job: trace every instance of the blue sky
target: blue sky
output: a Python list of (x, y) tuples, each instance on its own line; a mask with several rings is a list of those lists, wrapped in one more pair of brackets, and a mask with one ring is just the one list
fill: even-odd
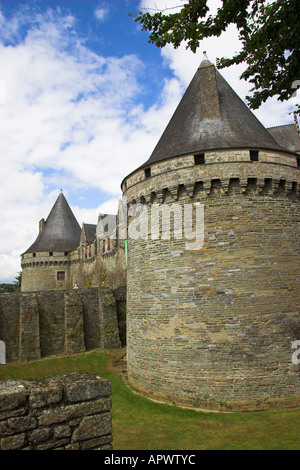
[[(20, 270), (20, 254), (30, 246), (37, 236), (39, 219), (47, 217), (59, 193), (62, 189), (79, 223), (96, 223), (99, 212), (115, 213), (120, 195), (120, 183), (125, 176), (147, 160), (194, 74), (206, 50), (211, 61), (223, 55), (229, 56), (241, 47), (236, 30), (231, 26), (222, 37), (206, 40), (195, 55), (183, 46), (175, 50), (170, 45), (161, 50), (148, 43), (148, 34), (142, 31), (128, 14), (137, 14), (139, 9), (164, 8), (182, 4), (181, 0), (0, 0), (0, 150), (2, 182), (0, 188), (0, 282), (12, 281)], [(293, 109), (293, 101), (284, 103), (271, 99), (254, 113), (266, 127), (292, 122), (289, 112)], [(239, 79), (244, 64), (220, 72), (243, 100), (251, 87)], [(209, 0), (210, 8), (215, 11), (221, 0)]]

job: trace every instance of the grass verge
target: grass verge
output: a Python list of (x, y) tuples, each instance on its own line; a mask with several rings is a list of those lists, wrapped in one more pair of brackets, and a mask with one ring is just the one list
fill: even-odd
[(77, 371), (97, 374), (110, 380), (112, 386), (113, 444), (114, 450), (300, 450), (300, 410), (277, 411), (273, 412), (269, 411), (250, 413), (204, 413), (152, 402), (145, 398), (133, 393), (122, 379), (114, 365), (125, 351), (95, 351), (79, 355), (49, 358), (27, 363), (0, 365), (0, 380), (28, 378), (35, 378), (65, 374)]

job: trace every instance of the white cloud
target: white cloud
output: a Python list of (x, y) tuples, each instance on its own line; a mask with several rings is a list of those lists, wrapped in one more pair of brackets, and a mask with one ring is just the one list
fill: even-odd
[(96, 9), (94, 15), (95, 13), (95, 17), (100, 21), (104, 21), (107, 17), (109, 13), (108, 9), (106, 8), (102, 8), (100, 7)]
[[(70, 14), (64, 15), (59, 9), (33, 15), (31, 9), (25, 5), (8, 21), (0, 11), (0, 25), (2, 29), (0, 43), (0, 83), (6, 95), (0, 101), (0, 115), (1, 129), (0, 150), (2, 182), (0, 188), (0, 283), (14, 278), (20, 268), (20, 256), (34, 241), (38, 232), (38, 221), (49, 213), (62, 187), (67, 198), (69, 192), (94, 189), (107, 195), (107, 201), (95, 201), (96, 208), (86, 209), (76, 206), (72, 207), (79, 223), (96, 223), (99, 212), (115, 213), (120, 195), (120, 184), (124, 177), (148, 159), (202, 58), (203, 46), (196, 55), (182, 47), (175, 50), (169, 45), (161, 51), (164, 62), (173, 71), (174, 77), (163, 81), (159, 100), (146, 110), (142, 104), (141, 78), (146, 66), (137, 56), (109, 57), (98, 55), (88, 48), (76, 32), (76, 19)], [(230, 55), (239, 45), (235, 31), (230, 29), (221, 39), (208, 39), (204, 45), (211, 61), (223, 55)], [(256, 113), (265, 124), (273, 125), (285, 123), (289, 104), (275, 103), (273, 99)], [(250, 85), (238, 80), (242, 68), (230, 68), (221, 72), (243, 99), (247, 93)], [(164, 7), (182, 3), (177, 0), (142, 0), (141, 5)], [(25, 25), (27, 29), (27, 36), (20, 36)], [(99, 20), (104, 19), (99, 11)]]
[[(1, 135), (0, 146), (2, 183), (0, 190), (0, 210), (1, 214), (0, 243), (0, 282), (13, 278), (19, 269), (20, 256), (36, 239), (38, 220), (47, 217), (61, 187), (67, 196), (72, 189), (88, 190), (94, 188), (107, 194), (107, 202), (97, 201), (98, 206), (93, 209), (73, 208), (79, 222), (96, 223), (99, 211), (115, 212), (120, 194), (120, 184), (123, 178), (148, 158), (180, 97), (179, 88), (177, 80), (166, 81), (162, 87), (162, 94), (158, 103), (146, 111), (136, 98), (141, 93), (139, 77), (145, 66), (134, 54), (121, 57), (104, 57), (96, 54), (79, 39), (74, 28), (75, 20), (71, 15), (65, 16), (58, 9), (31, 17), (28, 11), (21, 11), (10, 22), (6, 21), (3, 39), (13, 42), (8, 46), (0, 42), (0, 80), (5, 86), (5, 103), (0, 105)], [(28, 29), (27, 35), (20, 39), (19, 30), (25, 23)]]

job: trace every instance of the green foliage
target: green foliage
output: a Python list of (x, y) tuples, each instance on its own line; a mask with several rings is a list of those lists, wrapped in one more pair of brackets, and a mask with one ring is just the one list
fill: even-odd
[(20, 291), (21, 285), (22, 272), (19, 272), (17, 276), (15, 278), (14, 285), (16, 289), (16, 291)]
[(83, 280), (85, 288), (91, 288), (93, 284), (93, 276), (91, 275), (85, 275)]
[(0, 293), (11, 293), (16, 292), (15, 287), (13, 284), (3, 283), (1, 284), (0, 285)]
[(99, 285), (102, 285), (105, 281), (107, 277), (107, 273), (105, 272), (100, 272), (99, 277)]
[(10, 283), (4, 283), (0, 284), (0, 293), (11, 293), (18, 292), (20, 291), (21, 283), (21, 278), (22, 274), (20, 271), (16, 277), (15, 276), (15, 280), (12, 284)]
[[(298, 0), (275, 0), (271, 4), (266, 0), (224, 0), (221, 8), (219, 8), (215, 16), (209, 13), (208, 0), (189, 0), (178, 13), (164, 14), (161, 10), (153, 14), (140, 12), (135, 21), (141, 23), (142, 29), (150, 32), (149, 42), (163, 48), (167, 44), (172, 44), (176, 49), (182, 42), (186, 42), (186, 47), (194, 52), (199, 48), (203, 39), (214, 36), (219, 37), (227, 28), (231, 24), (236, 24), (243, 49), (231, 58), (219, 58), (216, 65), (221, 68), (244, 62), (248, 65), (241, 77), (252, 84), (252, 95), (247, 97), (250, 108), (256, 109), (271, 96), (278, 96), (279, 101), (284, 101), (290, 98), (296, 91), (297, 83), (300, 79), (300, 30), (299, 26), (300, 12)], [(300, 105), (296, 104), (297, 112), (300, 115)]]

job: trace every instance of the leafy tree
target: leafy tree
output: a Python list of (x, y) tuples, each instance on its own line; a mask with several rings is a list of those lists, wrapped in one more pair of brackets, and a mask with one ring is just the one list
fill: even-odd
[(15, 291), (20, 291), (21, 285), (22, 272), (19, 272), (17, 276), (16, 275), (14, 283), (15, 289)]
[(4, 283), (0, 284), (0, 293), (10, 293), (19, 292), (21, 287), (21, 280), (22, 272), (19, 272), (17, 276), (15, 277), (15, 281), (12, 283)]
[[(222, 68), (245, 62), (247, 67), (240, 77), (252, 83), (252, 96), (246, 97), (252, 109), (256, 109), (270, 97), (278, 95), (279, 101), (285, 101), (293, 95), (300, 84), (300, 15), (299, 0), (276, 0), (271, 3), (267, 0), (225, 0), (215, 15), (210, 14), (207, 0), (188, 0), (179, 12), (164, 13), (170, 9), (158, 11), (153, 14), (141, 12), (133, 19), (141, 24), (143, 30), (150, 31), (149, 42), (163, 48), (167, 44), (172, 44), (176, 49), (181, 43), (186, 42), (186, 47), (194, 52), (198, 49), (203, 39), (214, 36), (219, 37), (227, 28), (231, 24), (235, 24), (238, 30), (242, 46), (241, 51), (237, 53), (231, 58), (217, 58), (217, 67)], [(300, 107), (297, 103), (296, 112), (300, 115)]]
[(15, 292), (15, 288), (14, 285), (6, 283), (2, 283), (1, 285), (0, 283), (0, 293), (11, 293)]

